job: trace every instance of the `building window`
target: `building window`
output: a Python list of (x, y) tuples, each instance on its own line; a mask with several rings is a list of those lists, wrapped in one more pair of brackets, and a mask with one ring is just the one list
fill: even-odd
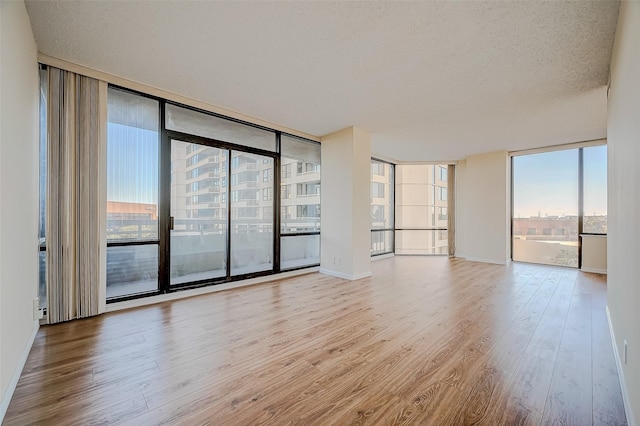
[(607, 220), (607, 145), (583, 148), (584, 204), (583, 209), (584, 213), (583, 222), (583, 233), (597, 234), (606, 234), (608, 229)]
[(286, 199), (290, 199), (292, 196), (291, 185), (282, 185), (281, 188), (281, 199), (285, 200)]
[(443, 222), (448, 220), (447, 209), (447, 207), (439, 207), (438, 210), (439, 210), (438, 217), (438, 221), (439, 221)]
[[(607, 145), (564, 149), (533, 154), (512, 156), (513, 183), (512, 260), (563, 266), (580, 267), (579, 261), (581, 247), (579, 241), (580, 234), (606, 234), (607, 228)], [(522, 232), (516, 233), (517, 229), (527, 230), (526, 235)]]
[(383, 183), (376, 182), (372, 182), (372, 188), (371, 190), (373, 199), (374, 198), (384, 198), (385, 196), (385, 184)]
[(440, 178), (441, 181), (446, 182), (447, 180), (447, 176), (448, 170), (447, 172), (447, 167), (439, 166), (438, 165), (439, 170), (439, 174)]
[(396, 165), (396, 191), (399, 195), (396, 202), (397, 217), (396, 215), (395, 250), (396, 254), (431, 255), (448, 254), (448, 204), (447, 200), (448, 182), (441, 180), (443, 170), (447, 171), (448, 165), (435, 165)]
[(437, 187), (438, 189), (438, 200), (443, 201), (447, 201), (447, 188), (445, 187)]
[[(310, 172), (320, 172), (320, 145), (282, 134), (281, 141), (282, 181), (280, 189), (281, 213), (280, 218), (281, 270), (320, 264), (320, 179), (319, 174)], [(285, 180), (292, 178), (292, 170), (294, 166), (297, 174), (295, 184)]]
[(297, 216), (300, 218), (320, 218), (320, 205), (297, 205)]
[(394, 229), (394, 165), (392, 164), (372, 159), (370, 172), (371, 186), (371, 244), (370, 251), (371, 255), (376, 255), (393, 252)]
[(281, 175), (282, 179), (286, 179), (291, 178), (292, 174), (292, 165), (291, 163), (287, 163), (282, 166), (282, 173)]
[(378, 176), (385, 176), (386, 170), (385, 163), (372, 161), (371, 168), (372, 174)]

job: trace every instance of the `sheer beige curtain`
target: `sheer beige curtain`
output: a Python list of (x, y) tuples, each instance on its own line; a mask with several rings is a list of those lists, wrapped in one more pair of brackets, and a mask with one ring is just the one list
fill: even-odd
[(98, 314), (99, 304), (100, 252), (100, 222), (99, 177), (100, 161), (107, 161), (102, 157), (99, 102), (100, 90), (99, 81), (49, 66), (48, 118), (47, 189), (47, 267), (48, 323), (55, 323)]
[(448, 208), (448, 253), (449, 257), (454, 257), (456, 248), (455, 241), (455, 165), (449, 165), (447, 171), (448, 175), (447, 178), (448, 186), (447, 190)]

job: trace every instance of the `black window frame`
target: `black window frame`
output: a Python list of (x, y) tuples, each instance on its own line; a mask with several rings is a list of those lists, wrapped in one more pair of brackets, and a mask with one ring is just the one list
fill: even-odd
[[(321, 231), (291, 233), (282, 233), (280, 228), (281, 202), (280, 184), (281, 176), (281, 137), (285, 136), (309, 143), (320, 145), (317, 141), (235, 118), (226, 116), (117, 85), (109, 84), (109, 88), (158, 101), (160, 121), (159, 138), (158, 236), (157, 240), (141, 241), (107, 241), (107, 247), (159, 244), (158, 273), (158, 290), (125, 295), (106, 299), (107, 304), (207, 286), (223, 284), (276, 274), (282, 272), (318, 267), (319, 262), (293, 268), (281, 268), (280, 261), (281, 238), (310, 235), (320, 235)], [(227, 276), (220, 279), (211, 279), (192, 282), (171, 286), (169, 273), (170, 251), (170, 189), (171, 159), (170, 144), (172, 139), (213, 147), (262, 155), (273, 159), (274, 165), (268, 176), (268, 181), (272, 182), (273, 216), (273, 268), (266, 271), (235, 275), (230, 275), (230, 251), (227, 255)], [(271, 151), (230, 142), (212, 139), (167, 129), (165, 121), (166, 117), (166, 108), (168, 104), (230, 121), (240, 124), (272, 132), (275, 139), (275, 150)], [(231, 196), (225, 196), (226, 208), (221, 209), (229, 223), (231, 220)], [(227, 176), (231, 176), (232, 158), (226, 160)], [(230, 193), (231, 179), (226, 179), (219, 184), (224, 184)], [(229, 244), (231, 228), (227, 226), (227, 244)], [(260, 180), (265, 178), (261, 175)]]
[[(397, 165), (391, 162), (374, 157), (371, 157), (371, 164), (380, 163), (390, 165), (390, 177), (392, 177), (393, 181), (389, 189), (392, 200), (390, 205), (390, 209), (393, 214), (393, 223), (391, 228), (377, 228), (375, 229), (371, 228), (370, 256), (373, 257), (394, 254), (396, 244), (395, 240), (396, 220), (396, 196), (395, 192), (396, 178), (396, 167)], [(391, 232), (391, 246), (390, 250), (379, 251), (373, 252), (372, 248), (374, 235), (382, 234), (386, 232)], [(372, 169), (370, 173), (379, 176), (386, 176), (386, 173), (374, 173)], [(374, 181), (370, 181), (370, 187), (372, 191)], [(373, 198), (372, 193), (370, 198)]]

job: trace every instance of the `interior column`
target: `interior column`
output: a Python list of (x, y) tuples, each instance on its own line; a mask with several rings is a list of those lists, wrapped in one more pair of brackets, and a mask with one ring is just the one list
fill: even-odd
[(321, 141), (322, 145), (321, 232), (321, 272), (327, 274), (351, 280), (356, 280), (371, 275), (370, 247), (371, 235), (370, 190), (371, 150), (370, 134), (363, 130), (355, 127), (350, 127), (323, 137)]

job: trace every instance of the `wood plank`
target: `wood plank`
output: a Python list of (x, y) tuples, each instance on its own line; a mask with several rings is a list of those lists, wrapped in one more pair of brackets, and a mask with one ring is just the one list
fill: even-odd
[(308, 424), (544, 424), (556, 421), (577, 424), (625, 424), (606, 320), (606, 277), (555, 267), (514, 263), (507, 267), (442, 257), (397, 257), (374, 262), (372, 278), (351, 282), (315, 273), (259, 285), (128, 310), (68, 323), (41, 327), (4, 420), (7, 425), (38, 424)]
[(555, 364), (540, 358), (526, 354), (522, 358), (509, 384), (509, 392), (502, 402), (500, 411), (505, 413), (500, 420), (500, 424), (540, 424), (542, 418)]
[(543, 416), (543, 424), (586, 425), (592, 422), (592, 389), (591, 366), (591, 357), (560, 348)]

